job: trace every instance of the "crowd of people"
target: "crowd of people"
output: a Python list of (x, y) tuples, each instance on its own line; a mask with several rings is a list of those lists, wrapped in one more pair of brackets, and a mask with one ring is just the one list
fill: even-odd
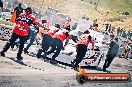
[[(106, 31), (109, 33), (117, 35), (115, 36), (120, 36), (127, 39), (131, 41), (132, 33), (131, 29), (130, 31), (129, 29), (127, 32), (125, 28), (118, 27), (120, 28), (115, 29), (114, 26), (113, 28), (111, 24), (106, 24), (105, 32)], [(118, 31), (115, 31), (116, 30)]]
[[(18, 62), (23, 63), (22, 51), (23, 52), (26, 54), (30, 53), (29, 52), (28, 50), (34, 42), (36, 40), (37, 45), (41, 46), (40, 47), (38, 50), (37, 54), (37, 58), (42, 58), (46, 59), (48, 54), (54, 53), (54, 54), (51, 59), (50, 63), (55, 64), (57, 63), (55, 59), (57, 58), (60, 53), (61, 50), (64, 50), (65, 46), (68, 44), (69, 40), (69, 39), (73, 39), (73, 40), (76, 44), (76, 48), (77, 52), (76, 59), (75, 58), (72, 62), (71, 60), (71, 64), (75, 70), (77, 70), (78, 64), (81, 62), (85, 55), (86, 54), (89, 43), (92, 43), (92, 49), (94, 49), (94, 41), (93, 37), (89, 35), (89, 29), (84, 30), (86, 31), (81, 32), (81, 35), (77, 36), (71, 35), (70, 30), (71, 32), (71, 25), (70, 23), (71, 19), (69, 18), (64, 22), (63, 26), (60, 26), (60, 24), (54, 24), (51, 28), (51, 24), (48, 23), (47, 20), (43, 19), (41, 23), (37, 21), (35, 17), (32, 14), (32, 8), (30, 7), (26, 7), (28, 8), (24, 9), (21, 7), (21, 3), (19, 3), (18, 8), (17, 6), (14, 10), (14, 12), (16, 12), (15, 22), (16, 24), (13, 29), (13, 32), (11, 37), (4, 47), (2, 51), (0, 53), (1, 56), (5, 57), (5, 52), (11, 47), (13, 48), (16, 44), (19, 49), (17, 55), (16, 59), (17, 57)], [(106, 67), (107, 69), (110, 65), (112, 61), (116, 56), (118, 54), (119, 46), (118, 41), (118, 37), (116, 36), (112, 36), (105, 62), (103, 67), (103, 71), (106, 71)], [(128, 35), (129, 36), (125, 37), (124, 32), (123, 30), (118, 29), (117, 35), (122, 35), (122, 37), (130, 39), (131, 39), (131, 31), (128, 31)], [(98, 28), (98, 24), (93, 24), (91, 29), (97, 32), (101, 31)], [(113, 28), (115, 30), (111, 30), (107, 28), (109, 26), (106, 26), (106, 31), (113, 34), (113, 32), (110, 32), (116, 30)], [(38, 37), (38, 35), (42, 37), (42, 41), (39, 42), (37, 35)], [(31, 40), (28, 43), (28, 44), (25, 48), (24, 45), (27, 40)], [(17, 43), (16, 41), (17, 39)], [(64, 43), (65, 41), (65, 45)], [(49, 49), (50, 47), (50, 51)]]

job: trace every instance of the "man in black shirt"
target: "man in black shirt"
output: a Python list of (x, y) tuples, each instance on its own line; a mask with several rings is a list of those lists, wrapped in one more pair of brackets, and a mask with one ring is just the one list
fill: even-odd
[(107, 70), (105, 69), (109, 67), (111, 63), (118, 53), (119, 48), (118, 39), (119, 38), (115, 37), (114, 40), (111, 41), (109, 45), (109, 49), (106, 57), (105, 62), (103, 66), (103, 71), (105, 72)]

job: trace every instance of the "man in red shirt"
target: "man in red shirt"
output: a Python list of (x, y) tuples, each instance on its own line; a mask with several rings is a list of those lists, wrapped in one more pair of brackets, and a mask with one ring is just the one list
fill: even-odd
[(55, 24), (55, 26), (53, 28), (48, 31), (44, 33), (41, 45), (41, 47), (38, 52), (37, 54), (37, 58), (40, 58), (41, 57), (41, 53), (44, 52), (43, 58), (45, 59), (46, 53), (47, 55), (47, 50), (48, 50), (51, 44), (52, 38), (55, 33), (59, 31), (60, 27), (60, 25), (59, 24)]
[(65, 39), (66, 41), (64, 47), (68, 44), (70, 37), (70, 33), (69, 35), (70, 29), (69, 28), (67, 29), (60, 30), (53, 35), (51, 45), (51, 50), (47, 52), (47, 56), (48, 55), (52, 53), (54, 53), (53, 57), (52, 55), (52, 61), (51, 59), (50, 63), (54, 64), (58, 63), (55, 61), (55, 59), (60, 53), (60, 52), (63, 48), (63, 43)]
[(41, 27), (43, 27), (42, 24), (41, 24), (38, 22), (36, 20), (33, 16), (32, 13), (32, 9), (29, 7), (28, 6), (25, 10), (25, 13), (20, 14), (18, 18), (16, 20), (16, 24), (13, 30), (12, 36), (11, 37), (7, 43), (4, 47), (2, 51), (0, 53), (1, 56), (5, 57), (5, 53), (10, 47), (14, 42), (15, 44), (16, 39), (20, 38), (18, 39), (20, 39), (20, 43), (19, 50), (17, 54), (17, 58), (19, 62), (22, 62), (23, 58), (21, 55), (23, 50), (26, 39), (28, 35), (28, 30), (30, 25), (32, 24), (37, 25)]
[(76, 47), (77, 51), (76, 59), (73, 60), (73, 62), (71, 62), (71, 64), (76, 71), (77, 69), (77, 67), (80, 62), (81, 62), (85, 55), (87, 51), (88, 44), (91, 43), (92, 43), (92, 49), (94, 49), (94, 41), (93, 43), (92, 38), (89, 34), (89, 31), (88, 30), (86, 31), (82, 34), (78, 40), (77, 45), (77, 49)]

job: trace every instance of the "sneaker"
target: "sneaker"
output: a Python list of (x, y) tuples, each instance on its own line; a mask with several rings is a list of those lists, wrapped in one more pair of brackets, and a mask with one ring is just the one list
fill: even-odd
[(23, 60), (17, 60), (18, 63), (24, 64)]
[(5, 53), (4, 52), (0, 52), (0, 56), (5, 57)]
[(41, 58), (41, 55), (38, 54), (36, 55), (38, 59)]
[(23, 58), (24, 57), (21, 56), (17, 57), (17, 60), (23, 60)]
[(44, 62), (47, 62), (47, 59), (43, 59)]
[(47, 53), (45, 52), (44, 51), (43, 59), (46, 59), (47, 57)]
[(103, 68), (103, 72), (106, 72), (106, 68)]
[(50, 60), (50, 63), (52, 64), (56, 64), (58, 63), (54, 60)]
[(53, 64), (53, 60), (50, 60), (50, 63)]

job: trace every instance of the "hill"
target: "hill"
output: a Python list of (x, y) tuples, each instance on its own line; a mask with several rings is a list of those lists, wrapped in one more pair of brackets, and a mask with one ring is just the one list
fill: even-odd
[[(126, 21), (128, 21), (132, 20), (132, 7), (131, 9), (132, 4), (132, 0), (38, 0), (40, 1), (36, 0), (23, 0), (24, 3), (31, 4), (33, 7), (45, 9), (49, 7), (56, 9), (62, 13), (69, 15), (71, 18), (75, 19), (79, 19), (84, 15), (88, 16), (91, 20), (98, 19), (101, 24), (105, 23), (106, 22), (112, 22), (119, 21), (117, 25), (127, 28), (132, 28), (132, 25), (127, 23)], [(129, 16), (125, 16), (121, 14), (124, 12), (130, 13), (129, 14)], [(100, 1), (98, 2), (97, 11), (95, 8), (97, 4), (97, 1)], [(125, 25), (127, 24), (127, 26), (123, 26)]]

